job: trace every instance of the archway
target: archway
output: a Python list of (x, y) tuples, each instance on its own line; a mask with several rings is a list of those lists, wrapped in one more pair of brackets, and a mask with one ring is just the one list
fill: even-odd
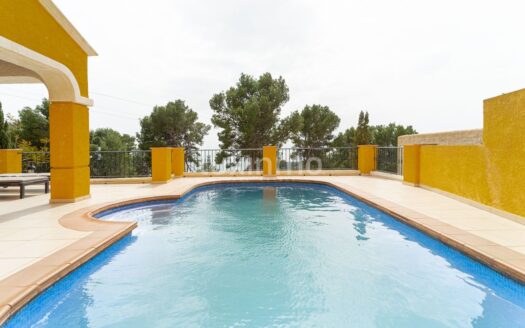
[(88, 98), (87, 67), (87, 57), (97, 55), (94, 51), (50, 0), (38, 0), (0, 1), (0, 20), (4, 21), (0, 28), (0, 83), (42, 83), (48, 88), (50, 104), (49, 113), (51, 165), (51, 202), (69, 202), (88, 197), (90, 192), (89, 181), (89, 118), (88, 107), (94, 103)]

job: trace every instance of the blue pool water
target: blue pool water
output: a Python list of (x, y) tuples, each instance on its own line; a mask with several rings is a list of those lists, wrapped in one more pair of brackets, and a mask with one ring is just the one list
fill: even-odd
[(139, 226), (134, 232), (43, 293), (8, 322), (7, 327), (325, 327), (525, 327), (525, 288), (433, 239), (379, 211), (333, 189), (321, 186), (280, 184), (276, 185), (233, 185), (202, 188), (178, 201), (147, 204), (104, 213), (106, 220), (138, 220)]

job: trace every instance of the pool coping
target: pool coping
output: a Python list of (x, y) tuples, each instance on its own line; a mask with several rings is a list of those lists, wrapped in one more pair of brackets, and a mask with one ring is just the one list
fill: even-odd
[(300, 183), (324, 185), (335, 189), (378, 209), (432, 237), (520, 283), (525, 285), (525, 255), (426, 215), (387, 200), (345, 185), (322, 180), (317, 177), (284, 177), (257, 179), (247, 177), (199, 182), (188, 186), (179, 194), (155, 195), (93, 205), (70, 213), (61, 217), (58, 222), (65, 228), (93, 233), (61, 249), (31, 265), (0, 281), (0, 326), (19, 310), (47, 288), (130, 233), (137, 227), (137, 222), (113, 221), (97, 220), (96, 215), (109, 210), (133, 204), (166, 200), (177, 200), (201, 187), (225, 184), (260, 183)]

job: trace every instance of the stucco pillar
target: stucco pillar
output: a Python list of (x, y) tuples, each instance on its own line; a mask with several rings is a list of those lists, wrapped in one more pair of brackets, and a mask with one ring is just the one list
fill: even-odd
[(17, 173), (22, 173), (22, 149), (0, 149), (0, 174)]
[(172, 148), (168, 147), (151, 147), (152, 163), (152, 183), (164, 183), (168, 182), (171, 178), (172, 172)]
[(269, 177), (273, 177), (276, 176), (277, 166), (277, 146), (264, 146), (263, 149), (263, 176)]
[(52, 102), (49, 109), (50, 139), (51, 191), (51, 202), (72, 202), (89, 197), (90, 192), (89, 143), (89, 112), (86, 106), (78, 104), (66, 102)]
[(358, 169), (361, 174), (369, 175), (372, 171), (376, 169), (376, 155), (377, 145), (358, 145)]
[(177, 147), (172, 149), (172, 174), (176, 177), (182, 177), (184, 176), (185, 158), (185, 151), (184, 147)]
[(410, 185), (417, 186), (420, 184), (420, 157), (421, 145), (403, 145), (403, 182)]

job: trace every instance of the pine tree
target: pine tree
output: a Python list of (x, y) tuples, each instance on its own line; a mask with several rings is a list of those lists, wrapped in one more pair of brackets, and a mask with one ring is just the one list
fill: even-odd
[(4, 114), (2, 109), (2, 105), (0, 102), (0, 149), (8, 149), (10, 146), (10, 140), (8, 132), (8, 124), (4, 117)]
[(359, 115), (358, 124), (356, 130), (356, 141), (357, 145), (366, 145), (371, 144), (372, 140), (372, 136), (371, 129), (369, 125), (369, 116), (368, 112), (364, 113), (366, 112), (361, 111)]

